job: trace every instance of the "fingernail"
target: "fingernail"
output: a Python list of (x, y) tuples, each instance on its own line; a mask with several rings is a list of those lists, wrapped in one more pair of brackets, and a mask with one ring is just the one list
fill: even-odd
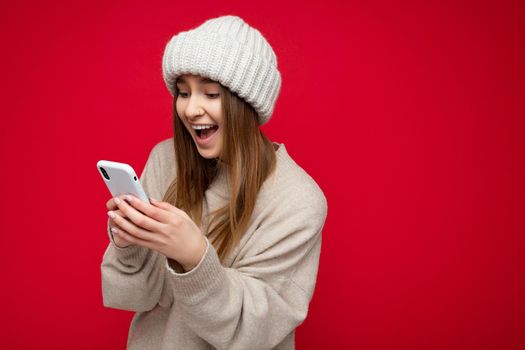
[(128, 195), (126, 195), (125, 198), (128, 202), (131, 202), (132, 200), (132, 196)]
[(108, 211), (108, 216), (113, 219), (117, 216), (116, 215), (113, 211)]
[(114, 201), (118, 206), (121, 202), (120, 199), (117, 197), (116, 198), (115, 196)]
[(113, 233), (117, 233), (119, 231), (114, 227), (112, 227), (111, 230)]

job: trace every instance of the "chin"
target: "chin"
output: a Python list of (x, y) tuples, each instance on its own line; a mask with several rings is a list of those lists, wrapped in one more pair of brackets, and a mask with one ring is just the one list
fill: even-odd
[(212, 160), (211, 159), (219, 158), (217, 152), (210, 152), (199, 150), (199, 154), (204, 158)]

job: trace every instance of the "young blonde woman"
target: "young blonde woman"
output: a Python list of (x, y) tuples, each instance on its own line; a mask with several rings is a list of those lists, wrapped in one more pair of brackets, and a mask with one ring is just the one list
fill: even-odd
[(321, 234), (328, 210), (325, 196), (314, 180), (289, 156), (284, 144), (269, 141), (259, 127), (270, 119), (280, 89), (281, 81), (274, 52), (261, 33), (235, 15), (210, 19), (198, 27), (173, 36), (165, 48), (162, 65), (164, 79), (174, 99), (174, 137), (154, 145), (140, 178), (151, 204), (129, 196), (112, 197), (107, 203), (109, 243), (101, 265), (104, 306), (136, 312), (131, 323), (127, 343), (129, 349), (294, 349), (294, 331), (306, 318), (316, 281), (321, 245)]

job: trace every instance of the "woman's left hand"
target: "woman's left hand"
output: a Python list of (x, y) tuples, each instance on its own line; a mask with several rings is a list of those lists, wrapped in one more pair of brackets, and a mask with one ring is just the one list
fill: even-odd
[(184, 211), (166, 202), (151, 200), (152, 204), (147, 203), (131, 195), (120, 195), (115, 198), (115, 202), (120, 210), (129, 220), (112, 211), (108, 211), (108, 214), (121, 229), (113, 233), (118, 235), (133, 244), (142, 246), (156, 251), (176, 261), (187, 271), (195, 267), (201, 259), (205, 252), (207, 243), (200, 229)]

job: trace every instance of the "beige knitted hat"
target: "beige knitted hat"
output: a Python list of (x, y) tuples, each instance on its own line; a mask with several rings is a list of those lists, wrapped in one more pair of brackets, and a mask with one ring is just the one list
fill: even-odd
[(276, 56), (270, 45), (258, 30), (250, 26), (240, 18), (236, 16), (222, 16), (207, 21), (198, 27), (188, 31), (181, 32), (171, 38), (164, 51), (162, 66), (164, 80), (172, 96), (175, 94), (175, 82), (178, 76), (188, 73), (207, 77), (222, 84), (242, 98), (253, 107), (258, 114), (260, 125), (266, 123), (271, 117), (281, 85), (281, 77), (277, 67), (277, 61)]

